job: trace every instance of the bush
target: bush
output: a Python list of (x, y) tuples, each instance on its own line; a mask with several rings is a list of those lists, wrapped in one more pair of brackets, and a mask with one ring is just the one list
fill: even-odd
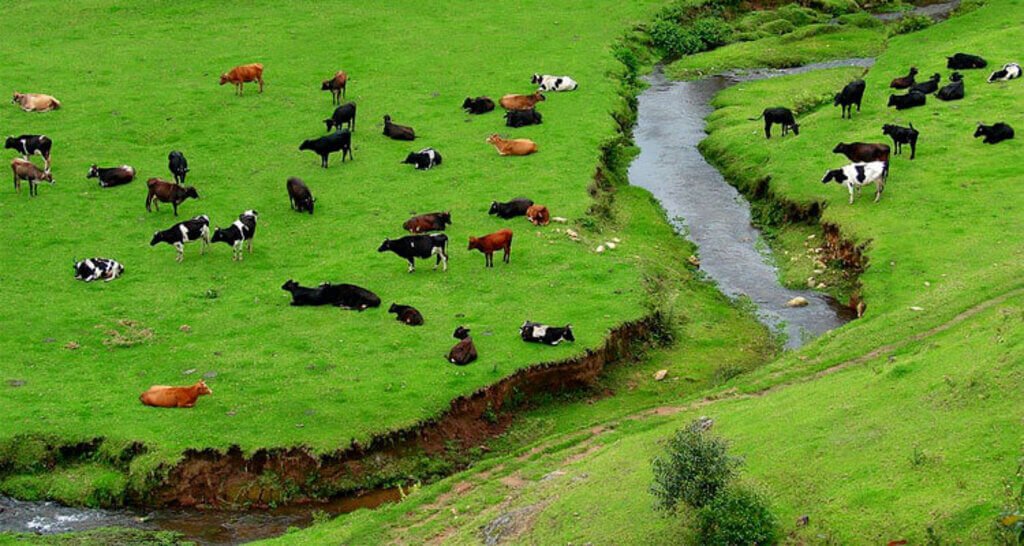
[(781, 35), (789, 33), (795, 30), (794, 24), (785, 19), (778, 19), (767, 23), (761, 27), (761, 30), (770, 34)]
[(801, 6), (797, 4), (789, 4), (779, 8), (775, 12), (778, 18), (786, 20), (797, 26), (802, 26), (818, 22), (825, 22), (827, 18), (821, 14), (812, 9)]
[(933, 22), (931, 18), (923, 15), (908, 14), (892, 24), (889, 30), (890, 36), (910, 33), (929, 27)]
[(760, 31), (750, 31), (746, 32), (741, 32), (734, 35), (733, 36), (734, 41), (739, 42), (747, 42), (754, 41), (770, 37), (771, 35), (767, 33)]
[(698, 543), (709, 546), (760, 545), (774, 544), (778, 539), (778, 523), (771, 511), (767, 499), (762, 495), (750, 489), (737, 486), (731, 486), (723, 491), (697, 512)]
[(781, 43), (789, 43), (806, 39), (815, 36), (843, 31), (841, 27), (837, 25), (823, 24), (814, 24), (803, 27), (797, 29), (793, 32), (786, 35), (781, 39)]
[(667, 511), (673, 511), (681, 501), (697, 509), (709, 503), (728, 483), (735, 475), (741, 460), (727, 454), (727, 442), (705, 430), (705, 422), (695, 421), (679, 431), (668, 440), (665, 453), (653, 459), (654, 483), (650, 486), (658, 508)]
[(834, 15), (848, 14), (860, 12), (861, 8), (854, 0), (809, 0), (805, 5), (818, 11)]
[(876, 28), (882, 26), (882, 22), (867, 12), (857, 12), (839, 16), (838, 21), (840, 25), (847, 25), (862, 28)]
[(729, 42), (732, 33), (732, 29), (729, 24), (718, 18), (706, 17), (694, 21), (690, 28), (690, 32), (698, 38), (703, 44), (703, 49), (707, 50), (724, 45)]
[(653, 44), (664, 56), (675, 58), (699, 52), (703, 45), (700, 39), (691, 33), (686, 31), (676, 23), (666, 20), (658, 20), (651, 28), (649, 32)]

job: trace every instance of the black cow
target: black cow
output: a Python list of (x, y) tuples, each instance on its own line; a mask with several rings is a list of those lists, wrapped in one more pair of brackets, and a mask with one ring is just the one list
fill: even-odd
[(860, 79), (852, 81), (846, 85), (841, 92), (836, 94), (834, 98), (834, 106), (842, 106), (841, 117), (848, 117), (852, 119), (852, 106), (856, 104), (858, 113), (861, 109), (861, 104), (866, 85), (865, 80)]
[(239, 215), (239, 219), (227, 228), (217, 228), (214, 232), (210, 243), (223, 242), (232, 246), (233, 250), (232, 259), (240, 262), (243, 258), (243, 246), (247, 241), (250, 254), (253, 252), (253, 239), (256, 228), (258, 213), (254, 210), (248, 210)]
[(994, 144), (1014, 138), (1014, 131), (1010, 125), (1000, 122), (993, 125), (984, 125), (979, 123), (977, 128), (974, 134), (974, 138), (984, 137), (983, 143)]
[(495, 110), (495, 105), (493, 100), (485, 96), (481, 96), (474, 98), (467, 97), (461, 107), (469, 114), (482, 114)]
[(155, 232), (149, 245), (154, 246), (162, 242), (167, 243), (175, 247), (177, 252), (176, 261), (181, 262), (183, 258), (184, 245), (190, 242), (201, 241), (201, 254), (205, 254), (207, 247), (210, 243), (209, 218), (205, 215), (201, 215), (179, 223), (166, 230)]
[(927, 80), (917, 83), (911, 87), (911, 92), (916, 92), (927, 95), (933, 93), (938, 90), (938, 85), (941, 80), (941, 74), (935, 73)]
[(390, 115), (384, 115), (384, 121), (383, 134), (388, 137), (395, 140), (410, 141), (415, 140), (415, 133), (413, 128), (393, 123)]
[(417, 326), (425, 324), (421, 313), (416, 309), (414, 307), (392, 303), (387, 313), (392, 313), (396, 314), (396, 320), (410, 326)]
[(528, 110), (512, 110), (505, 112), (506, 126), (515, 128), (540, 124), (542, 123), (542, 115), (534, 109)]
[(98, 178), (99, 186), (105, 188), (127, 184), (133, 181), (137, 171), (132, 167), (127, 165), (110, 168), (99, 168), (96, 164), (92, 164), (86, 178)]
[(331, 302), (325, 297), (323, 287), (309, 288), (300, 286), (296, 281), (290, 279), (282, 285), (281, 289), (291, 293), (292, 299), (290, 305), (295, 306), (312, 306), (329, 305)]
[(20, 154), (27, 160), (33, 155), (40, 155), (44, 158), (46, 171), (50, 169), (50, 154), (52, 146), (52, 142), (50, 138), (44, 135), (30, 135), (26, 134), (15, 137), (11, 136), (6, 138), (4, 149), (13, 149)]
[(75, 279), (87, 282), (102, 279), (106, 282), (113, 280), (122, 275), (125, 269), (122, 264), (112, 259), (97, 257), (80, 261), (74, 263), (73, 267), (75, 274)]
[(912, 90), (904, 95), (890, 95), (887, 106), (891, 107), (895, 106), (897, 110), (902, 110), (925, 105), (926, 103), (926, 95), (916, 91)]
[(345, 309), (362, 311), (370, 307), (379, 307), (381, 301), (379, 297), (371, 291), (355, 285), (342, 283), (337, 284), (327, 283), (322, 283), (319, 288), (323, 290), (324, 297), (333, 305)]
[(409, 265), (409, 274), (415, 271), (414, 258), (427, 259), (431, 256), (438, 256), (434, 269), (443, 262), (443, 270), (447, 272), (447, 265), (448, 261), (447, 248), (448, 237), (444, 234), (430, 234), (428, 235), (410, 235), (395, 240), (385, 239), (378, 249), (378, 252), (390, 251), (407, 260)]
[(525, 216), (529, 207), (535, 203), (528, 198), (518, 197), (508, 202), (502, 203), (496, 201), (491, 203), (488, 213), (490, 215), (496, 215), (503, 219), (508, 219), (519, 216)]
[(951, 57), (947, 57), (947, 68), (952, 69), (979, 69), (987, 66), (987, 61), (979, 56), (962, 53), (957, 53)]
[(951, 101), (964, 99), (965, 91), (962, 75), (958, 72), (954, 72), (949, 76), (950, 83), (938, 90), (936, 94), (936, 98), (945, 101)]
[(171, 151), (168, 157), (169, 165), (169, 169), (173, 176), (175, 182), (184, 186), (186, 175), (189, 171), (188, 162), (182, 153), (178, 151)]
[(354, 160), (351, 147), (351, 132), (347, 129), (339, 129), (338, 131), (329, 135), (315, 139), (309, 139), (304, 141), (299, 148), (300, 151), (307, 150), (313, 151), (321, 157), (321, 164), (322, 168), (328, 168), (329, 154), (342, 151), (342, 159), (343, 163), (347, 154), (349, 158)]
[(416, 152), (409, 153), (405, 160), (401, 163), (414, 165), (417, 170), (426, 170), (442, 164), (442, 155), (433, 148), (428, 147)]
[(469, 334), (469, 329), (460, 326), (453, 332), (453, 337), (460, 340), (450, 351), (447, 357), (448, 362), (461, 366), (469, 364), (477, 359), (477, 351), (473, 342)]
[(337, 107), (330, 118), (323, 120), (326, 126), (326, 130), (330, 131), (334, 128), (341, 129), (343, 124), (347, 124), (350, 131), (354, 131), (354, 127), (356, 120), (356, 104), (353, 102), (349, 102)]
[(766, 138), (771, 138), (771, 128), (773, 124), (780, 124), (782, 127), (782, 136), (785, 136), (791, 129), (794, 135), (799, 135), (799, 124), (796, 123), (794, 115), (791, 110), (782, 107), (766, 108), (758, 118), (750, 118), (750, 121), (755, 121), (763, 118), (764, 122)]
[(571, 327), (568, 323), (565, 327), (554, 327), (527, 321), (520, 327), (520, 336), (525, 342), (541, 343), (554, 346), (564, 341), (573, 342), (575, 341)]
[(307, 212), (312, 215), (314, 212), (314, 205), (315, 201), (307, 185), (300, 179), (296, 177), (289, 177), (286, 182), (286, 187), (289, 197), (292, 209), (301, 212)]
[(883, 134), (890, 136), (893, 140), (896, 149), (894, 153), (901, 156), (903, 144), (909, 144), (911, 148), (911, 160), (915, 159), (916, 151), (916, 143), (920, 132), (913, 128), (912, 122), (908, 127), (904, 127), (891, 124), (887, 124), (883, 125), (882, 130)]

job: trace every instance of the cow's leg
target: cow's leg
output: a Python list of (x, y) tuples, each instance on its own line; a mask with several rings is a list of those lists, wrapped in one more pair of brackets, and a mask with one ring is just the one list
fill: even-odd
[(849, 203), (851, 206), (854, 202), (854, 187), (851, 183), (846, 186), (848, 187), (849, 195)]
[(262, 77), (263, 76), (260, 76), (258, 82), (259, 80), (259, 93), (262, 94), (264, 89), (264, 81)]
[(771, 127), (771, 124), (766, 118), (765, 123), (765, 133), (766, 139), (770, 139), (771, 135), (770, 131)]
[(409, 263), (408, 270), (409, 273), (413, 273), (415, 271), (415, 267), (414, 258), (411, 257), (407, 259)]
[(876, 194), (874, 202), (879, 203), (881, 195), (884, 189), (885, 182), (886, 180), (884, 176), (876, 180)]
[(916, 140), (910, 142), (911, 152), (911, 154), (910, 158), (912, 161), (915, 157), (916, 153)]
[(174, 243), (174, 246), (177, 252), (176, 261), (180, 263), (183, 261), (183, 253), (184, 247), (183, 243)]
[(174, 212), (174, 216), (178, 216), (177, 208), (178, 204), (178, 202), (176, 201), (172, 201), (172, 205)]
[(251, 255), (253, 252), (253, 240), (254, 239), (251, 238), (247, 239), (247, 243), (249, 252)]
[(510, 261), (511, 244), (509, 243), (504, 249), (504, 263), (508, 264)]
[(19, 179), (16, 172), (15, 172), (13, 181), (16, 192), (20, 194), (20, 186)]

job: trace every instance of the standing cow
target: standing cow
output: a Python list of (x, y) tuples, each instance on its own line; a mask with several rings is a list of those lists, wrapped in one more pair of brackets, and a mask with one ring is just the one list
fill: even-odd
[(263, 74), (263, 65), (259, 63), (254, 63), (245, 65), (237, 66), (227, 73), (220, 75), (219, 85), (223, 85), (229, 82), (235, 86), (236, 94), (240, 96), (243, 94), (243, 87), (244, 83), (257, 81), (259, 85), (259, 93), (263, 92), (264, 85)]
[(385, 239), (378, 249), (378, 252), (392, 252), (408, 261), (408, 272), (412, 274), (415, 270), (415, 258), (426, 259), (435, 255), (437, 259), (434, 269), (443, 262), (443, 271), (447, 271), (447, 265), (448, 261), (447, 248), (448, 237), (443, 234), (412, 235), (403, 237), (395, 240)]
[(254, 210), (247, 210), (240, 214), (238, 219), (232, 225), (227, 228), (217, 228), (212, 236), (211, 243), (223, 242), (232, 246), (233, 252), (232, 257), (234, 262), (243, 260), (243, 247), (247, 242), (249, 253), (253, 254), (253, 239), (256, 229), (258, 213)]
[(45, 164), (45, 169), (50, 171), (51, 165), (50, 153), (52, 146), (52, 142), (50, 138), (44, 135), (36, 135), (24, 134), (16, 137), (7, 137), (5, 143), (4, 149), (11, 149), (22, 155), (22, 159), (29, 160), (30, 156), (39, 155), (43, 157)]

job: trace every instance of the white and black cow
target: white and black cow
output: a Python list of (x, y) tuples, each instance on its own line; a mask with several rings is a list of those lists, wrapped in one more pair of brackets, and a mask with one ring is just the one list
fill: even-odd
[(548, 344), (547, 345), (557, 345), (563, 341), (574, 342), (575, 340), (570, 324), (563, 327), (554, 327), (527, 321), (520, 327), (520, 335), (523, 340), (527, 342)]
[(123, 265), (116, 261), (111, 259), (98, 257), (75, 262), (74, 265), (75, 279), (87, 282), (102, 279), (106, 282), (113, 280), (122, 275), (125, 269)]
[(235, 221), (232, 225), (226, 228), (216, 228), (211, 239), (211, 243), (222, 242), (226, 243), (232, 246), (233, 250), (232, 259), (240, 262), (243, 258), (243, 247), (247, 241), (250, 254), (253, 252), (253, 239), (256, 229), (258, 213), (254, 210), (248, 210), (239, 215), (239, 219)]
[(572, 91), (578, 89), (578, 82), (567, 76), (559, 76), (534, 74), (531, 79), (532, 83), (538, 85), (539, 91)]
[(401, 163), (414, 165), (419, 170), (426, 170), (442, 164), (442, 155), (433, 148), (428, 147), (416, 152), (409, 153), (405, 160)]
[(424, 235), (410, 235), (395, 240), (385, 239), (378, 249), (378, 252), (390, 251), (407, 260), (409, 265), (409, 274), (415, 271), (415, 258), (426, 259), (432, 256), (438, 256), (434, 269), (443, 262), (443, 270), (447, 272), (447, 265), (448, 261), (447, 248), (448, 237), (444, 234), (426, 234)]
[(992, 83), (1000, 81), (1008, 81), (1014, 79), (1020, 78), (1022, 74), (1022, 70), (1020, 65), (1016, 63), (1007, 63), (999, 70), (992, 73), (988, 79), (988, 83)]
[(137, 171), (132, 167), (128, 165), (123, 165), (119, 167), (105, 168), (99, 168), (96, 164), (92, 164), (86, 178), (98, 178), (100, 187), (107, 188), (127, 184), (133, 181)]
[(888, 171), (888, 162), (879, 161), (851, 163), (839, 169), (828, 170), (822, 180), (822, 184), (833, 181), (846, 186), (849, 192), (849, 203), (853, 204), (856, 191), (857, 195), (863, 186), (874, 183), (876, 187), (875, 202), (879, 201), (884, 188)]
[(4, 149), (13, 149), (20, 154), (27, 161), (31, 155), (39, 155), (43, 157), (45, 162), (45, 170), (50, 170), (50, 154), (52, 146), (52, 142), (50, 138), (44, 135), (26, 135), (28, 134), (15, 137), (11, 136), (6, 138)]
[(177, 251), (176, 261), (181, 262), (183, 258), (184, 245), (190, 242), (201, 241), (201, 254), (205, 254), (207, 247), (210, 243), (209, 218), (205, 215), (201, 215), (179, 223), (166, 230), (155, 232), (150, 244), (154, 246), (162, 242), (174, 246)]

